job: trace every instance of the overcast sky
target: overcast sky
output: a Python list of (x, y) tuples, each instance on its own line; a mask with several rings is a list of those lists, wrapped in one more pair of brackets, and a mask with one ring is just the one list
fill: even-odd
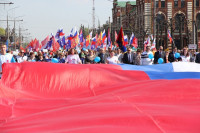
[[(13, 2), (14, 4), (9, 6), (9, 5), (6, 6), (0, 5), (0, 20), (6, 20), (7, 11), (9, 15), (9, 19), (14, 19), (12, 18), (19, 17), (15, 19), (22, 19), (25, 21), (17, 23), (17, 28), (19, 28), (19, 24), (24, 29), (28, 29), (27, 33), (31, 33), (32, 38), (37, 38), (42, 41), (46, 36), (52, 33), (56, 33), (57, 29), (63, 28), (64, 32), (68, 34), (74, 26), (75, 27), (79, 28), (81, 24), (92, 27), (92, 0), (0, 0), (0, 2)], [(101, 25), (105, 23), (109, 18), (109, 15), (112, 19), (112, 2), (105, 0), (95, 0), (96, 14), (96, 28), (98, 25), (98, 18)], [(0, 21), (0, 27), (6, 28), (6, 22)], [(10, 27), (13, 28), (13, 22), (9, 22)], [(124, 1), (126, 0), (119, 0)]]

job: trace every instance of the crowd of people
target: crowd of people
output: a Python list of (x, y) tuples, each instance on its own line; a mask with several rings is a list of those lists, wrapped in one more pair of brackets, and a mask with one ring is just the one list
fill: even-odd
[[(113, 49), (109, 48), (106, 50), (102, 48), (97, 51), (87, 49), (83, 48), (78, 53), (76, 49), (72, 48), (68, 51), (64, 50), (61, 50), (54, 52), (50, 50), (45, 49), (41, 51), (35, 52), (27, 50), (27, 51), (21, 49), (17, 55), (13, 53), (10, 51), (6, 51), (6, 45), (2, 44), (1, 46), (0, 65), (1, 65), (6, 62), (6, 63), (13, 62), (17, 62), (19, 63), (27, 61), (28, 62), (52, 62), (52, 60), (57, 61), (56, 63), (80, 64), (118, 64), (120, 63), (136, 65), (148, 65), (165, 63), (178, 62), (193, 62), (200, 63), (200, 53), (198, 53), (194, 50), (190, 50), (186, 47), (181, 50), (178, 50), (176, 46), (172, 51), (166, 50), (165, 51), (161, 45), (157, 51), (152, 51), (150, 46), (147, 46), (145, 50), (144, 51), (140, 49), (134, 50), (130, 47), (128, 45), (126, 52), (123, 53), (121, 49), (117, 48), (113, 50)], [(176, 57), (176, 53), (178, 53), (181, 55), (178, 57)], [(159, 61), (160, 58), (164, 61), (160, 63)], [(98, 56), (99, 60), (95, 60)], [(151, 54), (154, 57), (150, 57)]]

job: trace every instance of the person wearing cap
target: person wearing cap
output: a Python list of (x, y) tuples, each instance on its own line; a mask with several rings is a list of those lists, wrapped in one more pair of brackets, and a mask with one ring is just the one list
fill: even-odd
[(16, 59), (18, 63), (23, 63), (21, 62), (27, 61), (28, 57), (27, 59), (27, 55), (26, 57), (24, 53), (26, 52), (24, 50), (20, 50), (20, 52), (16, 58)]

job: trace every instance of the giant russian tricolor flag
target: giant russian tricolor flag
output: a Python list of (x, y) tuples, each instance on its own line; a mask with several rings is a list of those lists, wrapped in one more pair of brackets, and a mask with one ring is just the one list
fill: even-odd
[(3, 64), (3, 75), (0, 81), (0, 132), (3, 133), (103, 133), (185, 133), (200, 133), (200, 64), (190, 63), (178, 63), (144, 66), (137, 66), (121, 64), (122, 65), (104, 65), (100, 64), (88, 65), (75, 65), (65, 64), (43, 63), (39, 62), (33, 63), (23, 63)]

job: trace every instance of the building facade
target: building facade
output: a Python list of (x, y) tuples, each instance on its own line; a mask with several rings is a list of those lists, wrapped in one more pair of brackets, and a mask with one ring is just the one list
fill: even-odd
[[(165, 48), (172, 48), (176, 46), (180, 49), (181, 49), (188, 46), (188, 44), (198, 44), (198, 41), (200, 37), (199, 31), (200, 29), (200, 7), (199, 0), (136, 0), (137, 9), (136, 14), (136, 26), (137, 24), (135, 31), (138, 38), (139, 43), (140, 47), (143, 47), (144, 43), (144, 42), (149, 35), (153, 35), (156, 40), (157, 49), (161, 44)], [(171, 45), (168, 39), (168, 32), (169, 30), (171, 34), (174, 41)]]
[(135, 23), (136, 22), (135, 19), (136, 11), (135, 13), (136, 9), (136, 1), (120, 1), (114, 0), (113, 2), (112, 17), (113, 21), (112, 19), (111, 29), (112, 28), (111, 32), (112, 30), (112, 38), (114, 38), (115, 32), (116, 30), (117, 32), (119, 31), (121, 27), (123, 27), (124, 33), (128, 35), (129, 37), (132, 31), (133, 32), (134, 27), (136, 26)]

